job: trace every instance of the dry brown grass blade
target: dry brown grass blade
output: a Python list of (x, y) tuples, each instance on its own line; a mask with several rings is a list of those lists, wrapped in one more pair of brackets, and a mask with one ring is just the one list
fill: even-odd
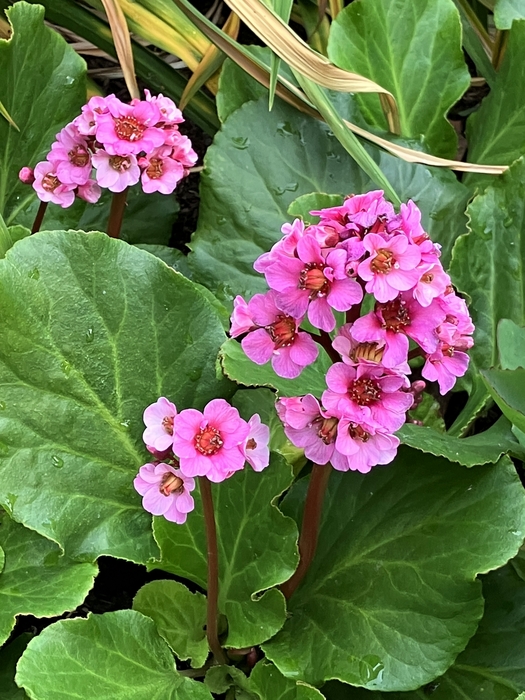
[(117, 0), (102, 0), (110, 26), (116, 51), (123, 73), (127, 88), (130, 94), (131, 98), (140, 98), (140, 94), (136, 79), (132, 52), (130, 35), (125, 16)]
[[(200, 88), (220, 67), (225, 56), (221, 50), (213, 43), (205, 53), (199, 65), (193, 73), (184, 90), (180, 99), (179, 106), (182, 111), (194, 95)], [(232, 11), (223, 26), (222, 31), (232, 38), (236, 40), (240, 27), (240, 18)]]
[(378, 93), (384, 96), (383, 100), (389, 105), (386, 114), (391, 131), (399, 133), (399, 122), (397, 106), (393, 95), (377, 83), (357, 74), (346, 71), (337, 67), (326, 58), (309, 47), (292, 29), (267, 7), (258, 0), (225, 0), (228, 5), (255, 34), (283, 60), (302, 75), (323, 87), (342, 92), (357, 92)]

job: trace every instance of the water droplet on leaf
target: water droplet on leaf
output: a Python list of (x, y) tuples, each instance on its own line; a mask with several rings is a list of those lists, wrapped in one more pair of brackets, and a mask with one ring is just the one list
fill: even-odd
[(0, 410), (5, 410), (6, 406), (5, 402), (4, 401), (0, 401)]
[(361, 680), (368, 683), (377, 679), (384, 670), (384, 664), (379, 657), (372, 655), (366, 655), (359, 661), (359, 671), (361, 675)]
[(89, 343), (93, 342), (94, 338), (94, 332), (93, 328), (88, 328), (88, 330), (86, 332), (86, 342)]
[(63, 467), (64, 463), (63, 459), (56, 455), (52, 455), (51, 461), (54, 467), (59, 469)]
[(71, 365), (68, 361), (64, 360), (61, 364), (61, 368), (63, 372), (68, 377), (71, 371)]
[(38, 280), (40, 276), (40, 272), (39, 272), (38, 268), (33, 268), (29, 274), (29, 276), (31, 279)]
[(234, 147), (240, 150), (243, 150), (249, 147), (250, 143), (249, 139), (246, 137), (239, 137), (241, 136), (232, 138), (232, 140)]
[(120, 424), (124, 429), (128, 429), (130, 424), (130, 421), (128, 420), (123, 420), (125, 421), (121, 421)]
[(228, 219), (226, 217), (222, 216), (218, 216), (216, 219), (217, 224), (221, 225), (226, 223)]
[(0, 442), (0, 456), (4, 456), (8, 454), (9, 452), (9, 446), (6, 444), (2, 442)]
[(193, 381), (197, 381), (201, 378), (202, 374), (202, 369), (200, 368), (196, 368), (189, 373), (189, 379)]
[(65, 79), (65, 84), (69, 86), (70, 85), (71, 85), (75, 82), (75, 78), (71, 76), (67, 76)]
[(14, 507), (17, 500), (17, 496), (13, 494), (9, 493), (8, 493), (5, 500), (4, 504), (3, 504), (9, 515), (13, 514)]

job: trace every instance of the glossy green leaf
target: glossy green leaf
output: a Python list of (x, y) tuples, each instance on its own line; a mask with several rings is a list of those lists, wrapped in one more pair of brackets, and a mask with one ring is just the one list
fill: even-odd
[(15, 242), (29, 235), (30, 231), (24, 227), (19, 225), (7, 227), (0, 213), (0, 259), (4, 257), (7, 251), (13, 246)]
[(230, 695), (233, 691), (235, 700), (259, 700), (259, 696), (249, 691), (250, 681), (241, 669), (231, 666), (221, 665), (223, 666), (214, 666), (207, 671), (205, 679), (205, 683), (212, 693), (217, 694), (227, 693), (231, 688)]
[[(290, 205), (298, 196), (316, 191), (331, 194), (359, 193), (376, 188), (356, 165), (323, 124), (279, 102), (268, 113), (266, 101), (262, 97), (256, 102), (246, 103), (228, 118), (206, 154), (206, 167), (201, 180), (201, 206), (198, 227), (191, 243), (192, 252), (188, 259), (200, 282), (213, 289), (226, 285), (231, 296), (266, 291), (265, 279), (253, 270), (253, 261), (280, 239), (282, 224), (293, 219), (287, 212)], [(423, 212), (423, 222), (432, 238), (443, 245), (443, 261), (447, 265), (453, 241), (466, 230), (463, 213), (469, 193), (452, 173), (410, 164), (371, 148), (370, 152), (391, 182), (398, 183), (398, 194), (404, 199), (413, 198)]]
[(255, 667), (250, 676), (250, 689), (256, 693), (261, 700), (323, 700), (324, 696), (320, 691), (308, 685), (285, 677), (279, 671), (274, 665), (262, 659)]
[(84, 700), (100, 700), (104, 698), (115, 700), (211, 700), (211, 695), (203, 684), (178, 675), (170, 648), (159, 635), (153, 621), (136, 611), (121, 610), (101, 615), (93, 615), (86, 619), (71, 619), (58, 622), (48, 627), (30, 642), (17, 667), (16, 682), (25, 689), (33, 700), (70, 700), (75, 697)]
[(243, 351), (240, 343), (235, 338), (225, 342), (221, 349), (220, 357), (225, 374), (231, 379), (246, 386), (266, 386), (276, 389), (282, 396), (301, 396), (307, 393), (320, 397), (323, 392), (327, 388), (325, 379), (327, 371), (332, 363), (325, 351), (320, 346), (318, 359), (311, 365), (307, 366), (297, 379), (286, 379), (278, 376), (272, 368), (271, 363), (264, 365), (258, 365), (248, 358)]
[(37, 162), (44, 159), (57, 132), (79, 112), (86, 96), (85, 63), (58, 33), (44, 26), (44, 9), (40, 6), (32, 6), (24, 2), (17, 2), (7, 13), (13, 29), (13, 35), (9, 41), (0, 40), (0, 100), (20, 129), (16, 130), (5, 119), (0, 119), (0, 211), (8, 225), (13, 222), (16, 212), (26, 202), (37, 198), (35, 190), (19, 181), (18, 172), (24, 166), (34, 167)]
[(489, 463), (495, 463), (505, 453), (509, 452), (521, 451), (519, 444), (514, 437), (511, 430), (511, 425), (506, 418), (501, 417), (492, 427), (483, 432), (467, 438), (459, 438), (440, 433), (430, 427), (411, 424), (406, 424), (396, 433), (403, 443), (420, 451), (447, 458), (450, 462), (456, 462), (468, 467)]
[(287, 212), (290, 216), (303, 219), (307, 224), (319, 223), (320, 217), (309, 214), (313, 210), (318, 210), (331, 207), (341, 206), (343, 202), (343, 195), (331, 194), (314, 192), (300, 196), (290, 204)]
[(520, 431), (525, 432), (525, 369), (521, 368), (512, 371), (508, 370), (491, 369), (482, 371), (481, 373), (489, 389), (492, 396), (504, 414)]
[(481, 40), (478, 32), (485, 30), (469, 0), (454, 0), (456, 6), (459, 12), (462, 26), (462, 39), (464, 48), (474, 63), (479, 74), (485, 78), (490, 87), (494, 84), (496, 77), (496, 72)]
[(232, 385), (218, 374), (216, 356), (225, 335), (214, 309), (193, 284), (150, 254), (100, 233), (44, 232), (18, 242), (0, 263), (0, 313), (2, 320), (0, 351), (0, 381), (3, 387), (0, 408), (0, 500), (16, 520), (59, 543), (72, 556), (89, 560), (106, 553), (143, 563), (157, 552), (150, 530), (150, 516), (142, 509), (140, 497), (133, 488), (132, 479), (148, 455), (141, 441), (143, 408), (165, 394), (180, 407), (201, 406), (217, 395), (229, 395)]
[(525, 328), (518, 325), (509, 319), (500, 319), (497, 329), (497, 343), (499, 354), (499, 359), (502, 369), (506, 369), (511, 370), (525, 367)]
[[(385, 691), (412, 690), (443, 674), (474, 633), (483, 612), (481, 586), (474, 576), (502, 565), (521, 547), (525, 531), (525, 494), (511, 461), (505, 457), (495, 465), (466, 469), (442, 459), (402, 448), (394, 464), (374, 469), (370, 474), (332, 472), (325, 501), (317, 554), (304, 581), (288, 603), (290, 615), (283, 630), (263, 646), (267, 657), (287, 676), (316, 684), (335, 678), (357, 685)], [(297, 518), (305, 495), (306, 479), (293, 488), (282, 507)]]
[(32, 636), (28, 634), (22, 634), (14, 639), (11, 643), (0, 649), (0, 700), (28, 700), (28, 697), (23, 689), (19, 688), (14, 681), (17, 663), (28, 642)]
[(147, 584), (139, 590), (133, 601), (133, 609), (138, 611), (153, 619), (159, 633), (167, 642), (179, 659), (184, 660), (190, 659), (192, 667), (199, 667), (204, 665), (209, 653), (205, 630), (206, 620), (206, 598), (200, 592), (192, 593), (183, 584), (170, 580), (157, 580)]
[(425, 426), (432, 428), (439, 433), (445, 432), (445, 424), (439, 403), (431, 394), (424, 392), (420, 403), (408, 413), (409, 419), (418, 421)]
[(56, 616), (74, 609), (81, 604), (92, 587), (97, 571), (96, 565), (88, 563), (78, 563), (60, 555), (59, 547), (54, 543), (14, 522), (4, 514), (0, 519), (0, 544), (5, 554), (5, 564), (0, 575), (0, 645), (7, 639), (15, 623), (16, 616), (20, 614), (30, 614), (40, 617)]
[[(212, 485), (219, 546), (219, 609), (228, 619), (227, 646), (237, 648), (256, 645), (274, 635), (282, 626), (286, 617), (284, 598), (278, 589), (271, 588), (291, 577), (297, 563), (296, 539), (297, 535), (295, 523), (280, 512), (274, 501), (292, 482), (291, 469), (280, 456), (273, 454), (269, 468), (256, 474), (249, 466), (219, 485)], [(195, 492), (196, 509), (189, 516), (186, 525), (176, 525), (161, 518), (154, 518), (154, 534), (161, 550), (159, 567), (190, 580), (205, 588), (207, 575), (205, 531), (199, 494)]]
[(483, 579), (483, 594), (485, 598), (485, 611), (477, 632), (446, 674), (432, 681), (419, 691), (403, 693), (382, 693), (363, 690), (351, 690), (339, 683), (329, 683), (322, 689), (328, 700), (420, 700), (429, 697), (433, 700), (518, 700), (517, 694), (525, 685), (525, 663), (523, 653), (523, 637), (525, 633), (525, 584), (509, 564), (501, 569), (491, 573)]
[[(469, 87), (470, 77), (461, 49), (461, 25), (458, 12), (452, 0), (434, 0), (430, 2), (408, 3), (403, 0), (357, 0), (343, 10), (332, 24), (327, 54), (336, 65), (374, 80), (393, 94), (397, 102), (402, 136), (416, 138), (423, 134), (427, 149), (437, 156), (454, 157), (457, 146), (457, 138), (453, 128), (446, 120), (447, 112)], [(388, 128), (378, 96), (359, 94), (357, 99), (368, 121), (384, 129)]]
[(525, 19), (525, 6), (522, 0), (497, 0), (494, 9), (494, 21), (497, 28), (501, 30), (507, 30), (511, 28), (515, 20), (521, 20)]

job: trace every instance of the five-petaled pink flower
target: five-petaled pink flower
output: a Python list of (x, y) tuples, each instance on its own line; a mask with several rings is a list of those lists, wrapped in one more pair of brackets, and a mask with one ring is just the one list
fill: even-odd
[(373, 294), (378, 301), (383, 303), (392, 300), (398, 296), (399, 292), (413, 288), (418, 282), (420, 274), (416, 269), (422, 257), (418, 246), (411, 243), (406, 236), (394, 236), (388, 240), (376, 233), (369, 233), (364, 237), (363, 244), (370, 256), (361, 262), (358, 267), (358, 274), (366, 283), (365, 288), (367, 292)]
[(185, 523), (188, 513), (194, 509), (194, 500), (191, 494), (195, 487), (194, 479), (183, 474), (181, 470), (164, 463), (147, 463), (140, 468), (139, 473), (134, 480), (134, 486), (137, 492), (143, 496), (142, 504), (145, 510), (157, 516), (163, 516), (168, 520), (180, 524)]
[(162, 129), (155, 127), (156, 123), (160, 121), (161, 116), (158, 106), (150, 101), (137, 101), (128, 105), (114, 97), (106, 99), (107, 112), (98, 115), (95, 135), (98, 142), (104, 144), (105, 149), (110, 155), (126, 156), (138, 154), (143, 151), (149, 153), (155, 148), (162, 146), (165, 140)]
[(34, 172), (35, 179), (32, 185), (41, 201), (57, 204), (64, 208), (71, 206), (75, 198), (75, 185), (63, 183), (58, 176), (54, 165), (46, 160), (38, 163), (35, 167)]
[(176, 406), (165, 397), (160, 397), (157, 401), (146, 408), (143, 414), (143, 420), (146, 427), (143, 433), (143, 439), (146, 445), (159, 452), (162, 452), (173, 446), (173, 430), (174, 420), (177, 413)]

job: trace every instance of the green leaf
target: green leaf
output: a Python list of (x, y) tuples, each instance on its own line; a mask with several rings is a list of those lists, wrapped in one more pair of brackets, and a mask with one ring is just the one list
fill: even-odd
[(5, 257), (5, 253), (13, 246), (15, 242), (29, 235), (30, 231), (22, 226), (12, 226), (8, 228), (5, 223), (0, 213), (0, 259)]
[(478, 31), (485, 31), (484, 27), (479, 18), (474, 8), (470, 5), (468, 0), (454, 0), (456, 6), (459, 12), (462, 26), (462, 39), (464, 47), (466, 51), (474, 63), (478, 73), (486, 79), (488, 85), (492, 87), (496, 79), (496, 71), (492, 65), (491, 61), (479, 36)]
[(482, 371), (481, 374), (487, 385), (491, 394), (503, 413), (520, 431), (525, 432), (525, 369), (521, 368), (512, 371), (508, 370), (491, 369)]
[(258, 365), (248, 358), (243, 351), (240, 343), (233, 338), (224, 343), (221, 349), (221, 360), (226, 376), (240, 384), (247, 386), (265, 386), (276, 389), (282, 396), (301, 396), (310, 393), (320, 398), (321, 394), (326, 390), (326, 373), (332, 363), (323, 348), (319, 347), (319, 356), (315, 363), (306, 367), (299, 377), (295, 379), (286, 379), (278, 376), (272, 368), (271, 363), (264, 365)]
[(16, 520), (59, 543), (71, 556), (89, 561), (104, 553), (143, 563), (157, 552), (150, 530), (151, 517), (144, 510), (131, 482), (148, 455), (141, 441), (143, 408), (165, 394), (180, 407), (201, 406), (214, 397), (233, 393), (230, 383), (218, 375), (216, 357), (225, 335), (215, 311), (192, 283), (150, 254), (99, 233), (44, 232), (18, 242), (0, 263), (0, 315), (2, 319), (2, 342), (0, 346), (0, 382), (2, 386), (0, 409), (0, 499)]
[(343, 205), (343, 195), (330, 194), (314, 192), (300, 196), (290, 204), (286, 213), (295, 218), (299, 217), (308, 224), (319, 223), (320, 217), (311, 215), (309, 211), (338, 206)]
[[(386, 691), (412, 690), (444, 673), (474, 633), (483, 610), (481, 587), (475, 576), (504, 564), (520, 548), (525, 530), (525, 494), (512, 464), (506, 457), (494, 465), (469, 470), (439, 459), (403, 448), (394, 463), (365, 475), (354, 473), (331, 473), (316, 556), (304, 581), (287, 604), (290, 616), (281, 632), (263, 646), (266, 655), (286, 676), (316, 684), (334, 677), (355, 685)], [(305, 479), (294, 487), (282, 506), (298, 519), (306, 487)]]
[(234, 666), (214, 666), (207, 671), (205, 679), (205, 684), (213, 694), (222, 694), (227, 692), (230, 688), (234, 689), (235, 694), (234, 696), (236, 700), (259, 700), (259, 696), (249, 691), (250, 681), (242, 671)]
[(525, 19), (525, 7), (522, 0), (497, 0), (494, 10), (494, 19), (496, 27), (501, 30), (507, 30), (511, 28), (515, 20), (521, 20)]
[(179, 250), (165, 245), (137, 244), (137, 247), (148, 252), (164, 261), (166, 264), (182, 274), (189, 279), (191, 279), (191, 270), (187, 262), (187, 256)]
[(419, 700), (429, 697), (436, 700), (520, 700), (515, 695), (525, 686), (525, 664), (523, 654), (523, 636), (525, 632), (525, 585), (510, 565), (500, 569), (483, 578), (483, 594), (485, 598), (485, 612), (476, 634), (445, 675), (437, 678), (420, 691), (403, 693), (383, 693), (361, 690), (349, 691), (348, 687), (338, 683), (329, 683), (322, 689), (328, 700)]
[(444, 420), (441, 413), (441, 408), (438, 401), (430, 394), (426, 392), (424, 392), (420, 403), (414, 408), (409, 411), (409, 416), (410, 420), (417, 420), (425, 426), (432, 428), (440, 433), (444, 433), (446, 429)]
[(403, 443), (420, 451), (447, 458), (450, 462), (456, 462), (468, 467), (497, 462), (502, 455), (508, 452), (521, 451), (519, 444), (514, 437), (511, 431), (511, 426), (508, 420), (502, 416), (497, 422), (486, 431), (467, 438), (459, 438), (440, 433), (430, 427), (411, 424), (406, 424), (396, 433)]
[[(503, 61), (490, 92), (479, 109), (469, 117), (467, 124), (467, 134), (469, 145), (469, 161), (487, 164), (510, 164), (524, 153), (525, 133), (525, 113), (523, 109), (522, 95), (525, 90), (525, 21), (515, 21), (512, 27)], [(465, 177), (465, 182), (470, 186), (494, 184), (495, 178), (485, 175), (470, 174)]]
[(27, 634), (23, 634), (16, 637), (14, 641), (0, 649), (0, 700), (28, 700), (28, 697), (24, 691), (16, 685), (14, 680), (16, 669), (16, 665), (29, 640), (31, 639), (31, 635)]
[[(402, 0), (357, 0), (343, 10), (332, 24), (328, 48), (329, 58), (340, 67), (357, 73), (373, 80), (391, 92), (397, 101), (402, 136), (416, 138), (423, 134), (428, 150), (437, 156), (454, 157), (457, 146), (457, 138), (453, 128), (446, 120), (446, 114), (469, 87), (470, 79), (461, 48), (461, 25), (458, 12), (452, 0), (435, 0), (430, 3), (407, 3)], [(357, 100), (369, 122), (386, 130), (388, 126), (377, 95), (358, 94)]]
[(58, 622), (48, 627), (30, 642), (17, 667), (16, 682), (25, 689), (33, 700), (70, 700), (74, 697), (84, 700), (99, 700), (106, 698), (113, 700), (211, 700), (211, 695), (203, 684), (183, 677), (177, 673), (170, 649), (157, 632), (153, 621), (136, 611), (122, 610), (101, 615), (93, 615), (86, 619), (71, 619)]
[(0, 544), (5, 553), (5, 565), (0, 576), (0, 645), (7, 639), (15, 623), (16, 616), (20, 614), (30, 614), (40, 617), (60, 616), (63, 612), (72, 610), (82, 603), (93, 584), (97, 571), (96, 565), (88, 563), (77, 563), (61, 556), (57, 545), (16, 523), (4, 514), (0, 519)]
[[(201, 206), (198, 227), (191, 243), (192, 253), (187, 260), (197, 274), (197, 279), (211, 289), (226, 285), (232, 296), (266, 291), (265, 279), (253, 270), (253, 261), (281, 238), (281, 226), (293, 218), (287, 214), (289, 206), (298, 196), (316, 191), (331, 194), (359, 193), (376, 188), (356, 165), (323, 124), (277, 101), (269, 114), (266, 101), (261, 97), (257, 102), (246, 103), (228, 118), (206, 154), (206, 168), (201, 177)], [(391, 182), (395, 182), (401, 199), (412, 198), (422, 210), (424, 225), (433, 239), (443, 245), (443, 263), (448, 264), (453, 241), (466, 230), (463, 215), (469, 193), (452, 173), (407, 163), (372, 148), (368, 149)]]
[(206, 620), (206, 598), (200, 593), (191, 593), (183, 584), (169, 580), (157, 580), (147, 584), (139, 590), (133, 601), (133, 609), (138, 611), (153, 619), (159, 633), (167, 642), (179, 659), (184, 660), (190, 659), (192, 667), (199, 667), (204, 665), (209, 653), (205, 630)]
[[(239, 648), (256, 645), (274, 635), (282, 626), (286, 617), (284, 597), (274, 586), (287, 580), (294, 571), (297, 561), (296, 539), (297, 535), (295, 523), (280, 512), (274, 502), (292, 481), (291, 469), (280, 456), (273, 454), (269, 468), (256, 474), (249, 466), (218, 486), (212, 485), (219, 546), (219, 609), (228, 619), (227, 647)], [(154, 566), (188, 579), (205, 588), (207, 573), (205, 532), (200, 498), (197, 492), (195, 496), (196, 507), (184, 525), (175, 525), (162, 518), (154, 518), (154, 534), (161, 550), (161, 561)]]
[(512, 370), (521, 367), (525, 367), (525, 328), (518, 325), (509, 319), (500, 319), (497, 329), (497, 343), (499, 354), (499, 359), (502, 369)]
[(0, 211), (9, 225), (18, 208), (28, 201), (36, 199), (35, 191), (18, 180), (18, 172), (24, 166), (34, 167), (37, 162), (44, 159), (57, 132), (79, 112), (86, 96), (85, 63), (58, 33), (44, 26), (44, 7), (18, 2), (6, 12), (14, 33), (9, 41), (0, 40), (0, 100), (20, 129), (16, 130), (5, 119), (0, 119)]
[(255, 692), (261, 700), (323, 700), (324, 697), (319, 690), (301, 682), (298, 683), (282, 675), (274, 665), (262, 659), (255, 667), (250, 676), (250, 689)]

